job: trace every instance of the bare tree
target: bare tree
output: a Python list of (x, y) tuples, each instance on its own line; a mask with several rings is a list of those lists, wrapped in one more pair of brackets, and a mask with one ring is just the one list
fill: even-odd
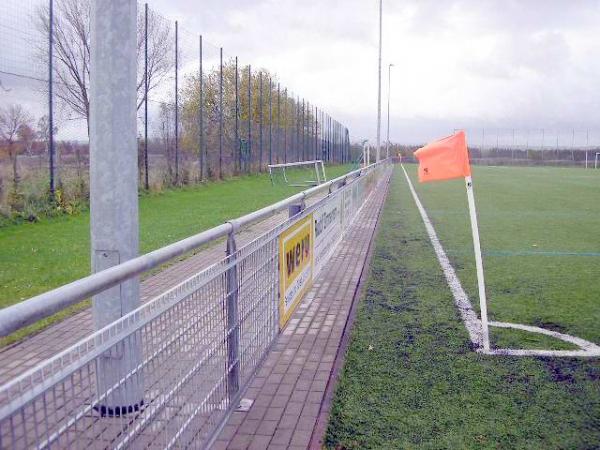
[[(89, 92), (90, 64), (90, 18), (91, 0), (55, 0), (54, 13), (54, 71), (56, 79), (55, 95), (73, 112), (76, 118), (85, 119), (89, 130)], [(148, 10), (148, 91), (153, 90), (174, 66), (174, 58), (170, 57), (171, 41), (171, 28), (169, 23), (154, 12)], [(144, 11), (139, 11), (137, 23), (137, 50), (138, 67), (137, 86), (138, 98), (137, 105), (138, 109), (143, 105), (145, 98), (144, 84), (145, 28)], [(49, 32), (49, 13), (47, 5), (41, 5), (37, 11), (36, 24), (38, 30), (45, 38)], [(48, 63), (47, 48), (41, 48), (38, 53), (44, 62)]]
[(33, 147), (36, 137), (36, 133), (31, 125), (31, 119), (28, 123), (24, 123), (19, 127), (18, 132), (18, 136), (21, 143), (22, 144), (22, 148), (26, 154), (30, 157), (32, 156), (32, 151)]
[(0, 110), (0, 139), (5, 143), (13, 170), (13, 185), (16, 190), (19, 183), (18, 165), (17, 156), (21, 148), (20, 143), (20, 131), (25, 127), (31, 128), (32, 118), (29, 113), (25, 111), (21, 105), (11, 105)]

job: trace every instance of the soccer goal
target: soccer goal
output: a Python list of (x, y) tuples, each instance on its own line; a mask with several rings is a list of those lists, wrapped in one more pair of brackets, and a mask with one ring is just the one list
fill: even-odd
[(324, 165), (322, 160), (314, 160), (310, 161), (303, 161), (268, 165), (270, 178), (273, 185), (277, 182), (282, 182), (291, 186), (295, 186), (302, 187), (319, 185), (327, 180)]

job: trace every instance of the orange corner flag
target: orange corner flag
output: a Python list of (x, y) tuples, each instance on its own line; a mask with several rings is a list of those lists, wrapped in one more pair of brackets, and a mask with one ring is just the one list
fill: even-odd
[(464, 131), (460, 131), (455, 134), (437, 141), (432, 142), (414, 152), (414, 154), (419, 162), (418, 174), (420, 182), (425, 182), (450, 179), (471, 176), (468, 151), (466, 144), (466, 139)]

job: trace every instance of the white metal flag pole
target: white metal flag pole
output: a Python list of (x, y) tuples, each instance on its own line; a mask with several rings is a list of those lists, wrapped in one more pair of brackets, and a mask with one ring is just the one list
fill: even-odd
[(482, 342), (484, 351), (490, 351), (489, 333), (486, 296), (484, 275), (481, 251), (477, 217), (473, 191), (473, 185), (471, 176), (465, 177), (468, 202), (474, 247), (480, 304), (482, 333)]

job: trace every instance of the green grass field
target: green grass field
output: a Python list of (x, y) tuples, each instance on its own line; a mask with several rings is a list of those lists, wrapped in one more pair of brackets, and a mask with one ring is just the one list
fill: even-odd
[[(600, 235), (599, 231), (600, 203), (596, 198), (600, 190), (600, 173), (592, 170), (552, 168), (475, 167), (474, 184), (484, 261), (490, 318), (494, 320), (534, 325), (578, 336), (596, 343), (600, 342)], [(463, 179), (442, 183), (419, 184), (416, 178), (416, 166), (406, 166), (418, 194), (472, 303), (478, 308), (478, 299), (472, 241)], [(533, 334), (509, 330), (491, 329), (492, 337), (496, 346), (518, 346), (530, 348), (566, 348), (563, 342)]]
[[(396, 168), (378, 233), (371, 271), (352, 331), (351, 342), (335, 397), (326, 438), (328, 448), (494, 448), (587, 449), (600, 447), (600, 362), (596, 359), (485, 356), (472, 351), (467, 334), (401, 170)], [(490, 314), (493, 319), (545, 326), (599, 342), (600, 295), (600, 240), (598, 232), (600, 178), (598, 172), (568, 169), (475, 167), (474, 186), (480, 221)], [(475, 272), (463, 180), (415, 186), (472, 302), (477, 304)], [(494, 345), (536, 348), (564, 348), (559, 342), (520, 332), (491, 330)], [(406, 166), (415, 179), (416, 166)]]
[[(77, 216), (68, 216), (46, 219), (40, 222), (0, 227), (0, 308), (16, 303), (35, 295), (90, 274), (89, 249), (89, 214), (85, 212)], [(163, 192), (164, 193), (140, 196), (140, 234), (141, 252), (145, 253), (212, 227), (260, 208), (298, 192), (303, 188), (277, 184), (272, 187), (267, 174), (248, 176)], [(0, 345), (9, 343), (58, 319), (73, 312), (73, 308), (66, 313), (44, 321), (8, 339), (0, 340)], [(329, 179), (339, 176), (351, 169), (349, 165), (327, 167), (327, 174)]]

